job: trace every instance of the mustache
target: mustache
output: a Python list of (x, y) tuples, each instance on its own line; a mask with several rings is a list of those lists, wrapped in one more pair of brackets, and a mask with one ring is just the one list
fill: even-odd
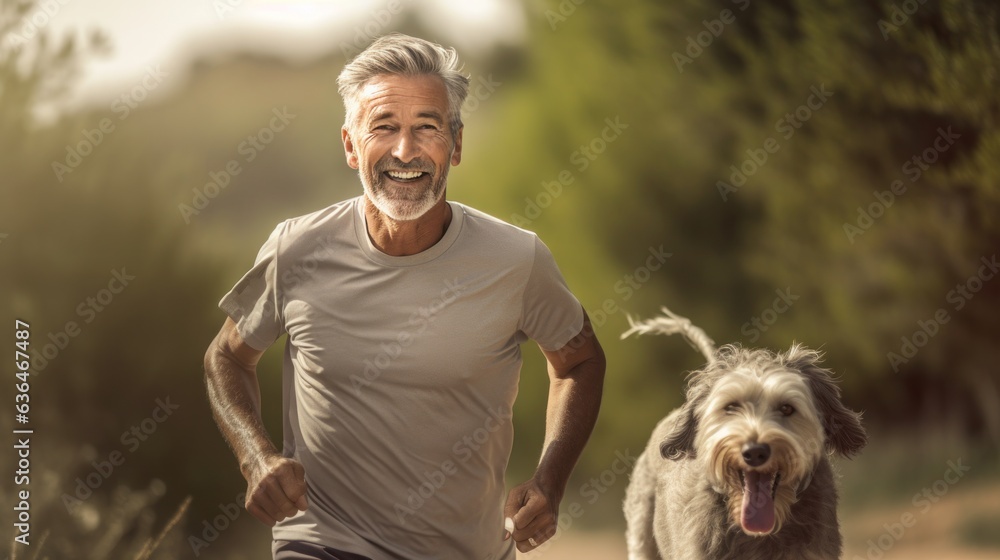
[(378, 173), (382, 173), (392, 169), (407, 171), (418, 171), (433, 174), (434, 170), (434, 166), (430, 163), (420, 159), (416, 159), (406, 163), (392, 156), (388, 156), (379, 160), (374, 166), (374, 170)]

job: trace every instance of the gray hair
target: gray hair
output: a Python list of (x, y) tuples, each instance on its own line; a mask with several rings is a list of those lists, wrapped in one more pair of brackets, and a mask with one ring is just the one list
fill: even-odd
[(446, 48), (422, 39), (398, 33), (392, 33), (379, 38), (347, 64), (337, 78), (338, 90), (345, 104), (345, 126), (351, 130), (357, 124), (360, 92), (370, 79), (380, 75), (398, 75), (409, 76), (434, 75), (441, 78), (447, 90), (449, 109), (448, 119), (453, 139), (462, 125), (461, 108), (468, 94), (469, 78), (461, 73), (462, 68), (455, 48)]

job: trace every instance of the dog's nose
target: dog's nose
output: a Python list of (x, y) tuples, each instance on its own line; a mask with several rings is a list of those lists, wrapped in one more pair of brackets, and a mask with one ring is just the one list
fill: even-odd
[(747, 465), (753, 467), (757, 467), (766, 463), (770, 457), (771, 451), (769, 445), (761, 443), (745, 444), (742, 449), (742, 456)]

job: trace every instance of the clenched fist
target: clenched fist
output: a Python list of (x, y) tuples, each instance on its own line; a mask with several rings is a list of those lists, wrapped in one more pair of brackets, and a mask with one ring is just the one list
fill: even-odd
[(559, 504), (561, 497), (554, 492), (545, 488), (534, 479), (532, 479), (513, 488), (510, 492), (504, 510), (505, 518), (505, 528), (508, 533), (508, 538), (513, 537), (517, 549), (521, 552), (530, 552), (555, 535), (557, 527)]
[(272, 454), (259, 459), (248, 468), (245, 475), (248, 483), (246, 506), (247, 511), (263, 523), (272, 527), (278, 522), (307, 509), (305, 474), (302, 464), (295, 460), (284, 457), (279, 454)]

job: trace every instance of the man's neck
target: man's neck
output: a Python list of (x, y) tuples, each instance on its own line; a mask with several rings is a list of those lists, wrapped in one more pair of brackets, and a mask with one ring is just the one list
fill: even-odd
[(443, 237), (452, 219), (451, 207), (443, 196), (439, 202), (418, 219), (409, 221), (395, 221), (378, 210), (367, 196), (363, 196), (364, 210), (368, 235), (375, 247), (385, 254), (392, 256), (405, 256), (417, 254), (433, 246)]

